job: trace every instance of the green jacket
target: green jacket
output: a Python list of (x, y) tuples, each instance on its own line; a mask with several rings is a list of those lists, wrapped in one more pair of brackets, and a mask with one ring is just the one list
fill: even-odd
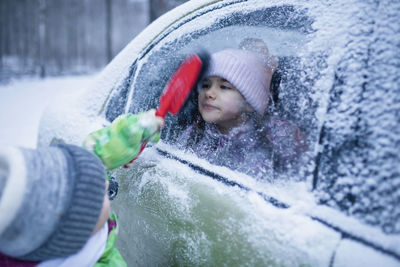
[(118, 227), (116, 215), (113, 213), (108, 220), (109, 230), (109, 232), (105, 250), (101, 257), (94, 266), (95, 267), (125, 267), (128, 265), (127, 264), (120, 253), (119, 252), (115, 247), (115, 245), (118, 233)]

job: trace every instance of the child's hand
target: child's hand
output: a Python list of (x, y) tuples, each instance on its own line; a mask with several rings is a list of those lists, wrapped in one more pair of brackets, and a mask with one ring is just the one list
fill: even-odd
[[(165, 122), (164, 124), (164, 119), (155, 115), (156, 110), (154, 109), (152, 109), (144, 113), (141, 114), (143, 114), (139, 120), (140, 125), (145, 128), (151, 132), (159, 132), (163, 127), (164, 129)], [(157, 126), (157, 130), (153, 127)]]
[(141, 150), (148, 142), (157, 143), (160, 138), (160, 131), (164, 126), (164, 122), (163, 118), (155, 116), (155, 110), (151, 110), (146, 112), (135, 115), (131, 114), (124, 114), (115, 119), (110, 126), (101, 129), (90, 134), (84, 141), (84, 147), (93, 152), (100, 158), (105, 166), (109, 169), (113, 169), (126, 164), (137, 157)]
[(164, 118), (160, 117), (155, 115), (156, 111), (155, 109), (152, 109), (147, 112), (149, 113), (153, 116), (155, 116), (155, 119), (158, 126), (159, 131), (164, 128), (165, 125)]

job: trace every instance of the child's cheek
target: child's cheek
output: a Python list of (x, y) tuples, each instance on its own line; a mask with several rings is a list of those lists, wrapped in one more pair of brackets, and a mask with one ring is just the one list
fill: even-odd
[(235, 115), (238, 115), (243, 112), (242, 111), (244, 106), (242, 101), (238, 100), (235, 100), (226, 105), (226, 109), (225, 109), (227, 113)]

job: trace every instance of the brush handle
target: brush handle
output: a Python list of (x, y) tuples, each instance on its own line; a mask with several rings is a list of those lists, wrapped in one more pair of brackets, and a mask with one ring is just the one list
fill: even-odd
[(166, 115), (168, 111), (169, 107), (168, 103), (169, 104), (170, 104), (172, 100), (172, 94), (168, 94), (167, 97), (168, 97), (167, 101), (164, 102), (160, 101), (160, 105), (158, 109), (156, 110), (155, 115), (159, 117), (165, 118)]

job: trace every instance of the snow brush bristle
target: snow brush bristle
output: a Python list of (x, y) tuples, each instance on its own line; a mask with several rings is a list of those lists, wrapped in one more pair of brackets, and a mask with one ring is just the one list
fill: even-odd
[(209, 56), (207, 52), (202, 50), (188, 56), (180, 65), (173, 75), (165, 88), (163, 93), (160, 98), (160, 105), (156, 112), (156, 116), (165, 117), (169, 111), (172, 115), (176, 115), (184, 104), (188, 97), (191, 91), (194, 87), (198, 80), (205, 71), (209, 64)]

